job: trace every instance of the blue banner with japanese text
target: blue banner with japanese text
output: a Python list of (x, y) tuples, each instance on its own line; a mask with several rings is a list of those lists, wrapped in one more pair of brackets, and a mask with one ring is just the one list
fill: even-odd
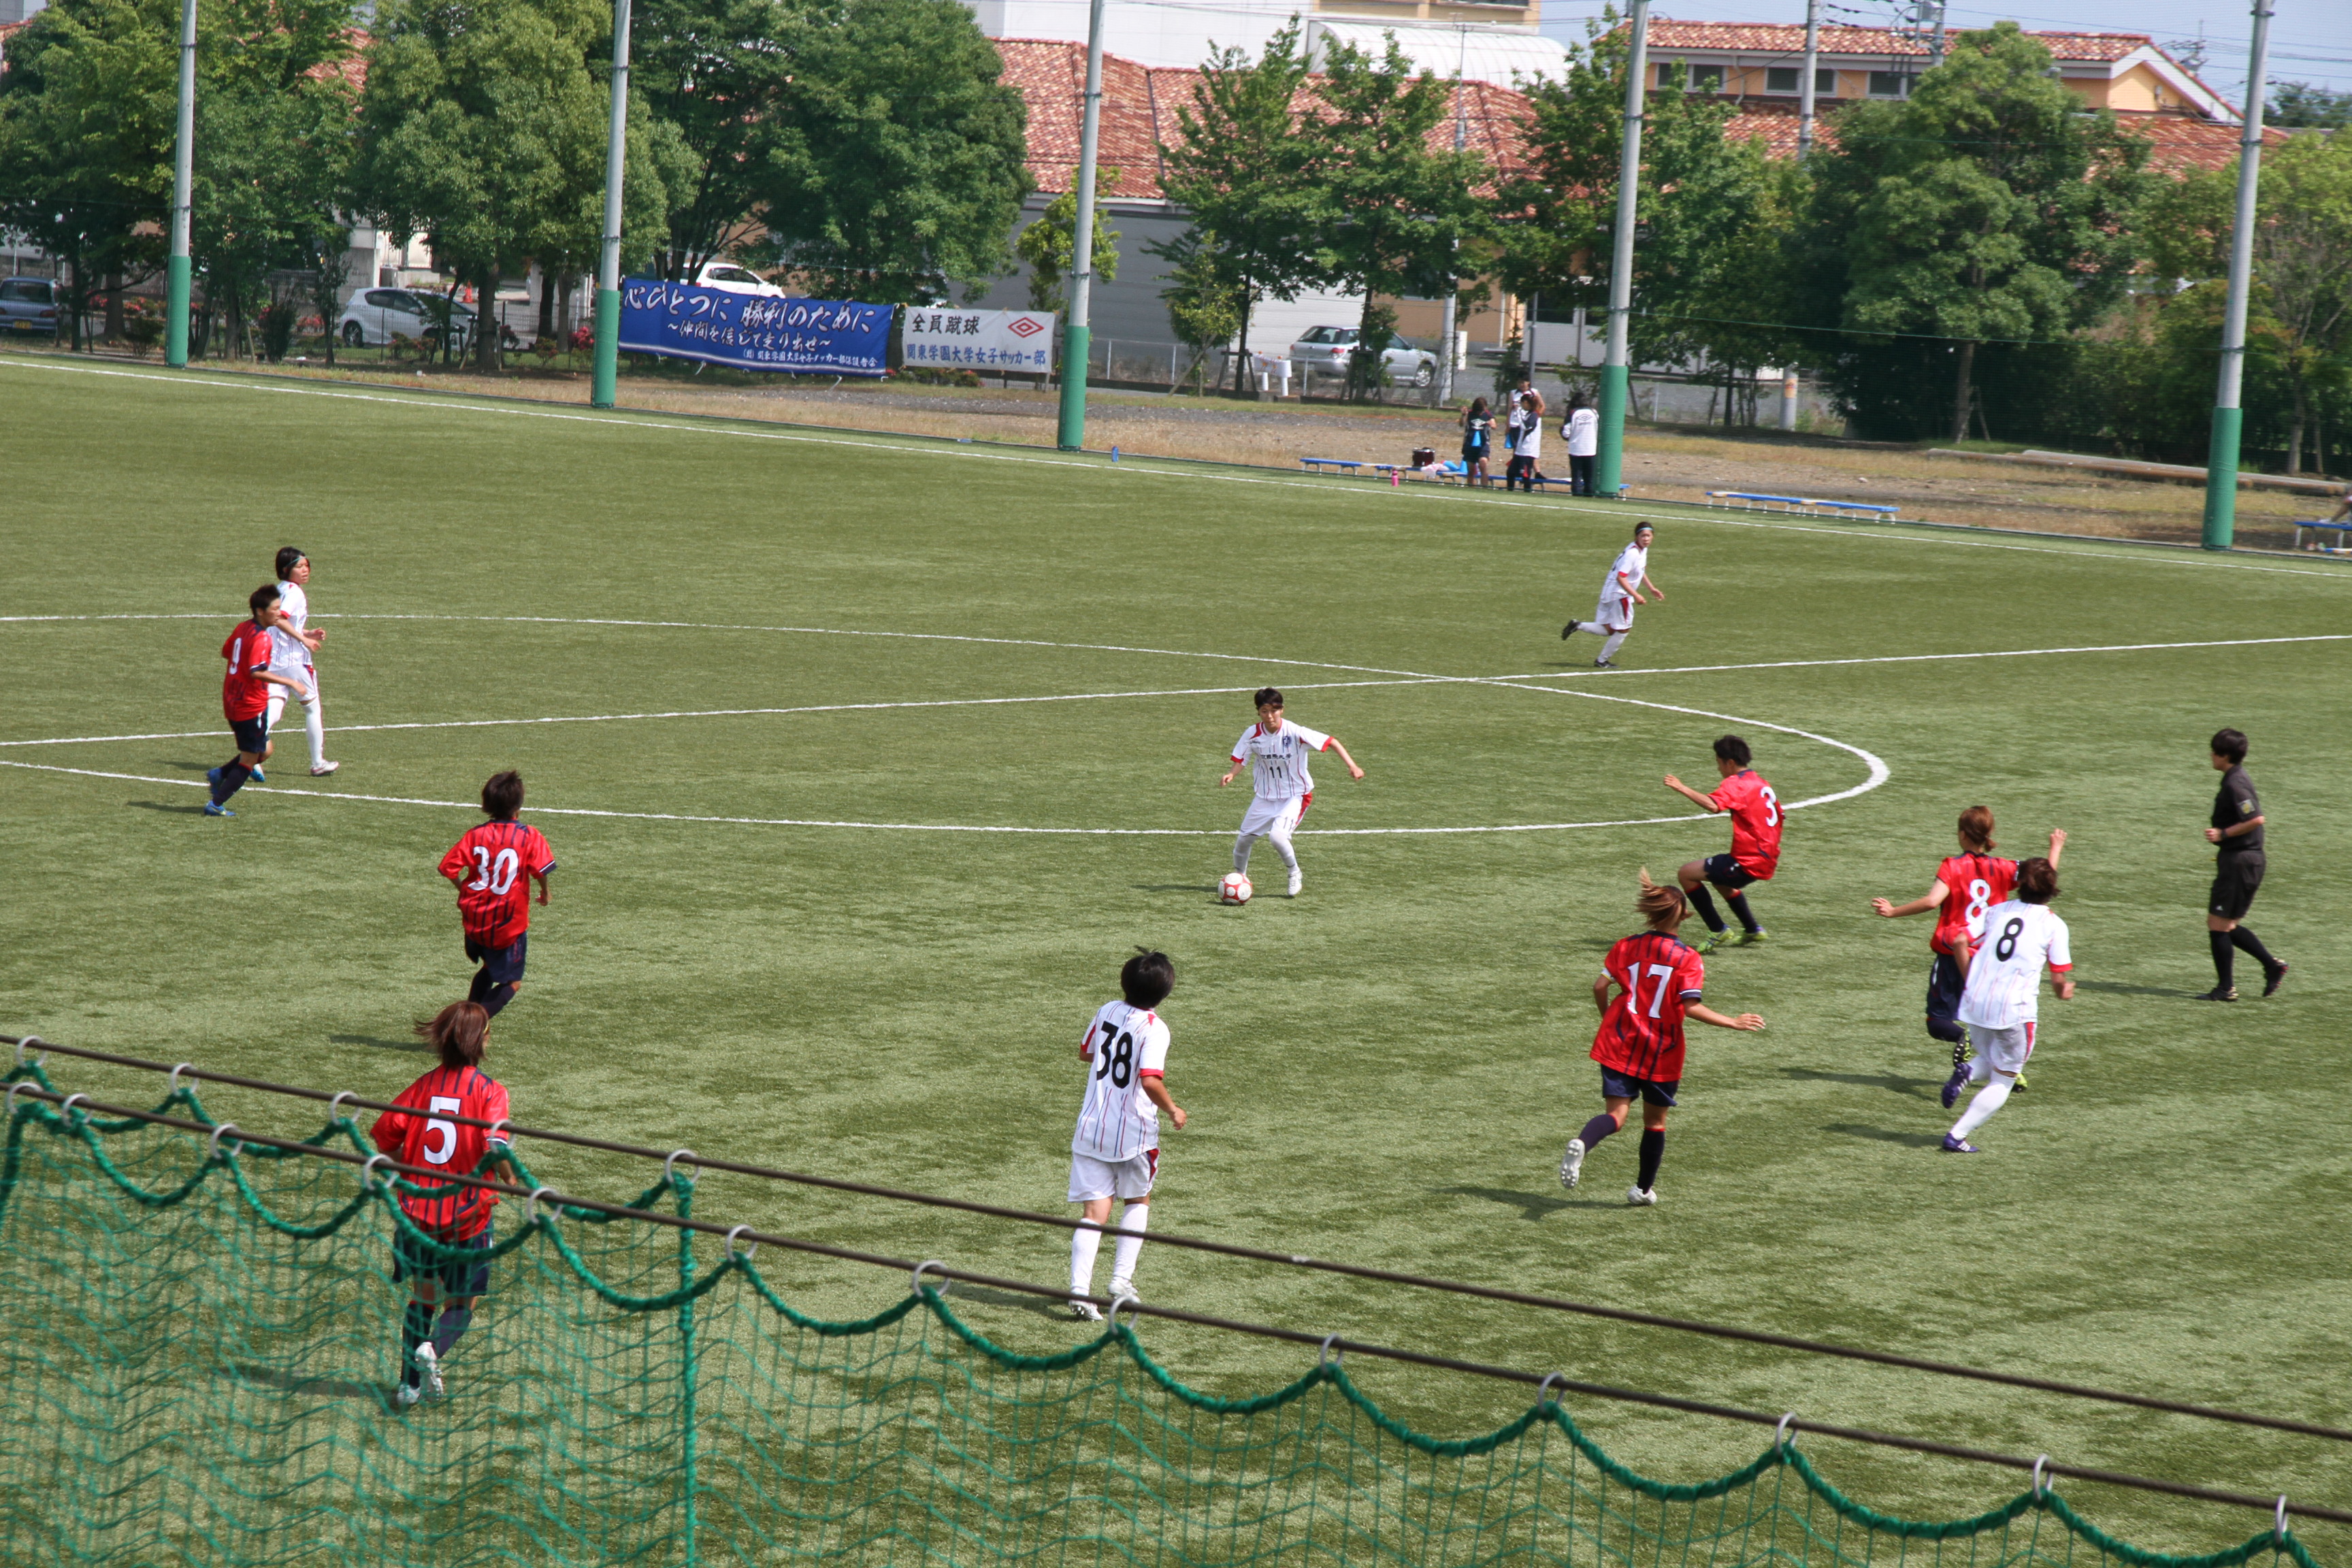
[(758, 371), (868, 376), (886, 375), (894, 306), (755, 295), (655, 279), (625, 279), (622, 284), (619, 347), (624, 352), (656, 353)]

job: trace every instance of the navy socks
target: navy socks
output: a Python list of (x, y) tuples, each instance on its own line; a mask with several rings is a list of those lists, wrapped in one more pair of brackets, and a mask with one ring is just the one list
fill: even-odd
[(1732, 912), (1746, 931), (1753, 932), (1761, 930), (1760, 925), (1750, 910), (1744, 892), (1726, 889), (1725, 899)]
[(1619, 1130), (1618, 1123), (1611, 1117), (1604, 1113), (1592, 1118), (1579, 1135), (1589, 1152), (1601, 1141)]
[(1663, 1156), (1666, 1135), (1663, 1129), (1646, 1130), (1641, 1135), (1637, 1184), (1643, 1191), (1653, 1190)]
[(1725, 923), (1706, 884), (1702, 883), (1689, 889), (1690, 901), (1709, 931), (1718, 932), (1726, 930)]

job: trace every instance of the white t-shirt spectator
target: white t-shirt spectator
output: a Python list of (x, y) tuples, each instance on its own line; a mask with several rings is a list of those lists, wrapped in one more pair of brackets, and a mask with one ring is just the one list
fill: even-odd
[(1591, 457), (1597, 455), (1597, 446), (1599, 417), (1596, 410), (1586, 407), (1573, 410), (1565, 421), (1564, 429), (1568, 444), (1568, 452), (1570, 457)]

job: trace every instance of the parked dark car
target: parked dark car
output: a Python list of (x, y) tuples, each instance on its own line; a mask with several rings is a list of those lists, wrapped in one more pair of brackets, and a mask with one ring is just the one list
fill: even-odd
[(40, 333), (54, 336), (58, 331), (61, 316), (56, 284), (48, 279), (16, 277), (0, 279), (0, 330), (11, 333)]

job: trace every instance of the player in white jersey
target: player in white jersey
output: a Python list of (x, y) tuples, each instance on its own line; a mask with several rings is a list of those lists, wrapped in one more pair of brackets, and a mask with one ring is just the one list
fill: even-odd
[[(325, 630), (307, 628), (308, 610), (306, 586), (311, 574), (310, 562), (297, 547), (281, 547), (276, 559), (282, 623), (272, 629), (273, 656), (270, 671), (299, 685), (296, 695), (303, 707), (312, 776), (331, 775), (341, 765), (324, 756), (322, 712), (311, 656), (324, 640)], [(289, 687), (271, 685), (267, 714), (269, 729), (274, 731), (289, 698)]]
[(1969, 1081), (1982, 1086), (1941, 1142), (1944, 1152), (1979, 1152), (1966, 1139), (2006, 1102), (2034, 1048), (2041, 974), (2045, 963), (2052, 972), (2057, 998), (2069, 1000), (2074, 993), (2067, 926), (2046, 907), (2058, 893), (2056, 870), (2048, 858), (2033, 858), (2017, 866), (2015, 899), (1994, 905), (1985, 912), (1981, 941), (1971, 958), (1958, 1011), (1977, 1056), (1969, 1065)]
[(1654, 535), (1651, 526), (1644, 522), (1636, 526), (1633, 537), (1611, 567), (1603, 583), (1594, 614), (1591, 620), (1570, 620), (1561, 632), (1563, 641), (1582, 630), (1604, 638), (1595, 668), (1612, 668), (1612, 658), (1633, 629), (1635, 606), (1650, 602), (1642, 592), (1645, 586), (1659, 603), (1665, 595), (1647, 574), (1647, 559)]
[[(1119, 972), (1123, 999), (1101, 1006), (1082, 1038), (1080, 1056), (1087, 1065), (1087, 1088), (1073, 1139), (1068, 1201), (1083, 1205), (1082, 1217), (1095, 1227), (1108, 1222), (1114, 1199), (1122, 1204), (1109, 1288), (1110, 1298), (1129, 1297), (1157, 1172), (1161, 1110), (1180, 1131), (1187, 1124), (1187, 1112), (1171, 1100), (1163, 1078), (1171, 1037), (1168, 1024), (1154, 1011), (1173, 988), (1173, 963), (1163, 952), (1139, 948)], [(1090, 1300), (1093, 1273), (1103, 1232), (1097, 1228), (1078, 1228), (1072, 1236), (1070, 1308), (1075, 1318), (1098, 1321), (1102, 1314)]]
[(1245, 875), (1255, 839), (1268, 837), (1288, 871), (1288, 896), (1298, 896), (1304, 879), (1292, 847), (1292, 835), (1311, 802), (1314, 785), (1307, 763), (1309, 753), (1328, 748), (1337, 751), (1356, 781), (1365, 776), (1343, 744), (1331, 735), (1285, 721), (1282, 691), (1269, 687), (1257, 691), (1254, 700), (1260, 721), (1244, 731), (1231, 753), (1232, 767), (1219, 779), (1221, 788), (1231, 784), (1245, 762), (1252, 769), (1255, 796), (1238, 833), (1232, 858), (1235, 870)]

